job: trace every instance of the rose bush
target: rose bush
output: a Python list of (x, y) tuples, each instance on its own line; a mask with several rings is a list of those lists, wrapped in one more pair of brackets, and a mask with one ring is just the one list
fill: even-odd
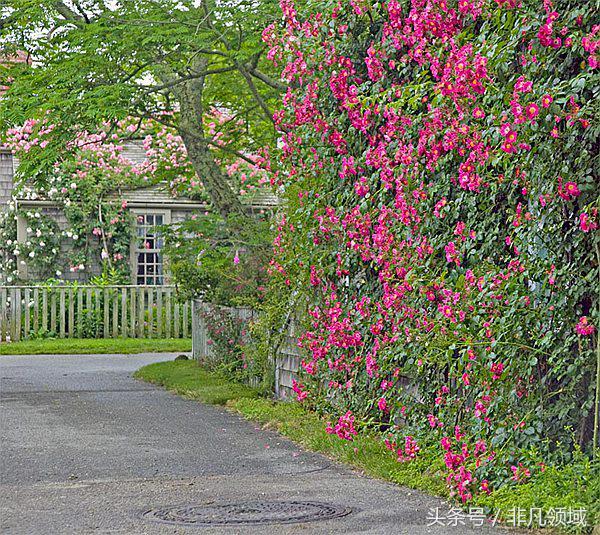
[(436, 443), (445, 462), (447, 484), (464, 502), (508, 483), (517, 484), (536, 476), (556, 454), (566, 461), (579, 445), (591, 452), (597, 439), (598, 413), (599, 238), (598, 137), (600, 32), (591, 1), (447, 0), (323, 1), (317, 9), (302, 11), (290, 0), (280, 0), (284, 22), (267, 27), (262, 35), (289, 88), (276, 118), (281, 134), (279, 166), (273, 161), (272, 181), (285, 200), (270, 270), (291, 289), (306, 296), (310, 322), (299, 343), (305, 352), (302, 379), (294, 386), (299, 398), (340, 417), (328, 429), (351, 441), (358, 423), (375, 426), (387, 435), (386, 444), (399, 461), (411, 462), (423, 447)]

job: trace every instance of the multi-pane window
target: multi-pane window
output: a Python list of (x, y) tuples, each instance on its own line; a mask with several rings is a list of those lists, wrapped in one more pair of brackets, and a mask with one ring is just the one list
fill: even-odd
[(166, 214), (162, 213), (141, 213), (137, 215), (135, 251), (134, 251), (136, 263), (135, 267), (136, 281), (137, 285), (161, 285), (164, 283), (163, 265), (163, 257), (161, 251), (163, 244), (163, 239), (160, 235), (157, 228), (167, 222), (165, 219)]

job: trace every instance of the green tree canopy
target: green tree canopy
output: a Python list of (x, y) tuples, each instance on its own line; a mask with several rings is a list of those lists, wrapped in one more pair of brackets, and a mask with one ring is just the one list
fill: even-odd
[[(217, 212), (223, 216), (242, 211), (241, 205), (219, 164), (232, 158), (252, 159), (247, 156), (275, 138), (271, 106), (284, 86), (270, 74), (260, 33), (274, 16), (275, 2), (250, 0), (129, 0), (125, 2), (98, 0), (6, 0), (0, 10), (0, 39), (5, 57), (24, 52), (29, 55), (30, 63), (5, 61), (0, 70), (0, 85), (11, 86), (0, 102), (0, 129), (6, 130), (29, 119), (39, 119), (54, 126), (48, 144), (28, 153), (21, 167), (22, 173), (41, 187), (55, 162), (69, 158), (68, 142), (82, 130), (93, 132), (132, 117), (140, 121), (151, 118), (175, 129), (183, 139), (190, 159)], [(211, 125), (215, 114), (227, 117)]]

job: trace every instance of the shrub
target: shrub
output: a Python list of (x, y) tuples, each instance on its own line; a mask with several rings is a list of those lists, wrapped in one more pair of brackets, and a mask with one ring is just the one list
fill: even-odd
[(165, 239), (165, 253), (168, 259), (169, 269), (172, 280), (177, 285), (180, 299), (200, 297), (206, 302), (219, 305), (232, 306), (256, 306), (264, 297), (267, 275), (264, 265), (270, 253), (270, 242), (271, 236), (268, 223), (260, 218), (240, 217), (231, 216), (228, 220), (208, 213), (162, 228)]

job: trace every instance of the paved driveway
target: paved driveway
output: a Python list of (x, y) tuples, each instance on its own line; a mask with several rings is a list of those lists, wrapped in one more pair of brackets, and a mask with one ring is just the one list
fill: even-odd
[[(258, 533), (373, 533), (438, 534), (481, 533), (483, 528), (467, 526), (430, 526), (433, 508), (439, 507), (440, 518), (449, 510), (440, 500), (362, 476), (321, 456), (303, 452), (292, 443), (221, 408), (188, 401), (132, 379), (130, 374), (141, 365), (173, 357), (165, 354), (125, 356), (0, 356), (0, 532), (14, 534), (59, 534)], [(248, 500), (273, 502), (282, 500), (324, 502), (353, 510), (345, 517), (308, 523), (264, 526), (186, 527), (157, 523), (141, 517), (149, 509), (175, 505), (226, 504)]]

